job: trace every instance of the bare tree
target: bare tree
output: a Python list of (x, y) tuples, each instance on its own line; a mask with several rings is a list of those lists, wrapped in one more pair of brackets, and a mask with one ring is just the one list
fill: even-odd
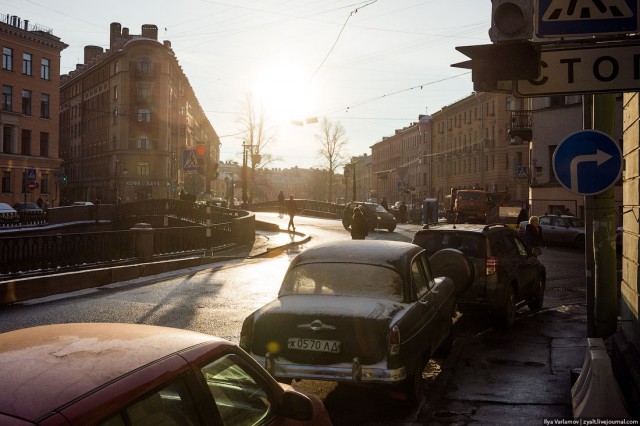
[(247, 161), (251, 166), (250, 178), (251, 184), (249, 187), (252, 199), (255, 189), (256, 172), (260, 169), (265, 167), (275, 159), (266, 149), (267, 145), (273, 141), (275, 141), (276, 135), (275, 129), (271, 122), (268, 118), (267, 113), (263, 105), (256, 102), (252, 93), (247, 91), (244, 96), (241, 106), (242, 113), (238, 119), (243, 140), (243, 151), (247, 149)]
[(346, 163), (343, 151), (347, 144), (346, 131), (339, 121), (332, 121), (324, 117), (320, 123), (321, 129), (316, 135), (316, 139), (319, 141), (320, 145), (319, 153), (326, 162), (329, 178), (328, 201), (331, 202), (333, 194), (334, 176), (337, 169), (341, 167)]

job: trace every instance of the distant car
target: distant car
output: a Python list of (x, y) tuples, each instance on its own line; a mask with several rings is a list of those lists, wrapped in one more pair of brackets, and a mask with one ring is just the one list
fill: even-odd
[[(498, 324), (503, 327), (512, 327), (517, 308), (526, 304), (533, 310), (540, 309), (543, 305), (546, 282), (546, 268), (532, 253), (528, 252), (522, 241), (512, 229), (505, 225), (438, 224), (417, 232), (413, 239), (413, 243), (425, 249), (432, 258), (444, 249), (460, 251), (471, 261), (473, 270), (473, 279), (468, 288), (458, 288), (457, 301), (461, 306), (472, 305), (489, 310), (497, 314)], [(464, 264), (444, 263), (455, 272), (465, 268)]]
[(14, 204), (13, 208), (18, 212), (26, 212), (43, 213), (43, 211), (36, 203), (32, 202), (18, 202)]
[(0, 224), (11, 224), (19, 222), (20, 218), (18, 212), (8, 204), (4, 203), (0, 203)]
[(376, 229), (386, 229), (390, 232), (392, 232), (396, 229), (397, 222), (394, 216), (377, 203), (361, 202), (355, 201), (348, 203), (343, 211), (342, 222), (345, 229), (350, 229), (354, 209), (359, 206), (363, 207), (364, 216), (369, 225), (369, 230), (372, 231)]
[(437, 350), (446, 353), (452, 342), (452, 319), (455, 309), (454, 282), (448, 277), (433, 278), (424, 249), (410, 243), (378, 240), (349, 240), (322, 244), (305, 250), (292, 260), (275, 300), (259, 309), (246, 318), (242, 326), (240, 345), (281, 382), (299, 379), (322, 380), (383, 386), (399, 391), (411, 403), (417, 403), (422, 395), (422, 370)]
[(540, 216), (539, 223), (542, 229), (543, 237), (547, 244), (558, 244), (575, 246), (580, 249), (584, 249), (585, 245), (585, 232), (584, 221), (578, 217), (565, 215), (546, 215)]
[(76, 201), (71, 204), (74, 206), (93, 206), (94, 204), (94, 203), (87, 201)]
[(170, 328), (145, 325), (92, 323), (88, 324), (59, 324), (23, 329), (0, 334), (0, 376), (3, 382), (0, 397), (0, 425), (194, 425), (331, 424), (321, 401), (316, 397), (305, 395), (284, 384), (279, 384), (247, 354), (231, 342), (201, 333)]

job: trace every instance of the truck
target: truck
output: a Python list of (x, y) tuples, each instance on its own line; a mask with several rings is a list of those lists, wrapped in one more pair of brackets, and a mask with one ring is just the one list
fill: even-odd
[(486, 223), (489, 215), (490, 205), (487, 191), (479, 189), (455, 188), (450, 188), (450, 194), (446, 195), (446, 208), (445, 217), (449, 223), (463, 223), (467, 222)]

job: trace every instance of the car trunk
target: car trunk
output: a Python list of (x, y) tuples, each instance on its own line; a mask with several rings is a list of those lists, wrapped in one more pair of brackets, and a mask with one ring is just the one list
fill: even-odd
[(351, 362), (357, 356), (362, 364), (371, 364), (383, 360), (387, 354), (387, 338), (390, 322), (396, 313), (404, 308), (403, 304), (382, 299), (342, 296), (308, 295), (282, 296), (265, 307), (254, 325), (252, 348), (252, 352), (263, 357), (269, 348), (279, 347), (278, 355), (298, 364), (326, 365), (342, 362)]

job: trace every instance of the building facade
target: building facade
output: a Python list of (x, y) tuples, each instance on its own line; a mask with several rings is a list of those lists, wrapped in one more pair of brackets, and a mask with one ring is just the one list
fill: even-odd
[(68, 182), (62, 194), (70, 200), (98, 200), (112, 203), (157, 198), (178, 198), (182, 193), (198, 196), (211, 193), (219, 164), (219, 138), (203, 111), (188, 80), (179, 64), (169, 41), (158, 42), (156, 25), (142, 25), (141, 35), (132, 35), (117, 22), (110, 25), (110, 49), (106, 50), (96, 46), (85, 46), (84, 61), (75, 71), (61, 77), (60, 138), (64, 172)]
[(510, 131), (520, 112), (529, 110), (525, 100), (517, 99), (510, 95), (495, 93), (475, 93), (434, 113), (432, 124), (433, 154), (433, 184), (435, 191), (434, 196), (442, 203), (452, 187), (476, 188), (484, 189), (490, 192), (501, 193), (512, 203), (524, 204), (528, 196), (528, 144), (519, 136), (513, 137)]
[(0, 201), (11, 205), (16, 202), (35, 201), (40, 198), (51, 207), (59, 201), (58, 179), (61, 161), (59, 155), (58, 117), (60, 72), (60, 54), (67, 46), (47, 28), (33, 24), (16, 16), (0, 15), (0, 41), (3, 51), (3, 63), (0, 80), (2, 84), (2, 105), (0, 113), (1, 130), (0, 135), (0, 162), (1, 184)]

